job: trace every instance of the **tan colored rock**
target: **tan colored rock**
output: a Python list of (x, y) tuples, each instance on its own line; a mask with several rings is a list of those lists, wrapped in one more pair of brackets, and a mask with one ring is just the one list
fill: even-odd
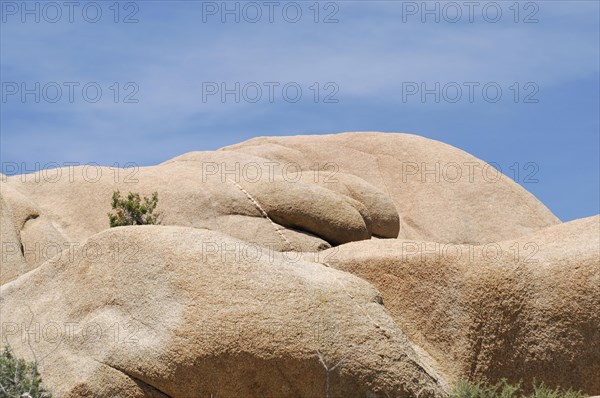
[(330, 397), (427, 397), (442, 396), (447, 387), (443, 376), (433, 368), (425, 353), (417, 354), (380, 302), (379, 293), (369, 284), (355, 276), (314, 263), (288, 260), (280, 254), (258, 258), (210, 250), (223, 244), (231, 247), (247, 245), (220, 233), (192, 228), (161, 226), (137, 226), (110, 229), (93, 236), (69, 255), (51, 259), (35, 270), (0, 288), (2, 311), (2, 340), (10, 344), (18, 356), (41, 361), (43, 378), (56, 397), (190, 397), (195, 396), (242, 397), (324, 397), (328, 373)]
[(385, 305), (399, 326), (411, 339), (434, 357), (442, 370), (454, 379), (463, 378), (494, 381), (504, 377), (516, 382), (522, 379), (527, 383), (534, 379), (552, 386), (571, 387), (589, 393), (600, 392), (600, 217), (596, 216), (551, 227), (518, 239), (480, 246), (450, 245), (430, 242), (399, 240), (376, 240), (349, 243), (314, 255), (304, 255), (344, 271), (350, 272), (374, 284), (382, 293)]
[[(300, 180), (307, 183), (315, 183), (323, 187), (348, 197), (360, 203), (360, 211), (365, 221), (369, 223), (368, 229), (373, 235), (384, 238), (397, 238), (399, 231), (399, 217), (393, 201), (385, 193), (361, 178), (351, 174), (341, 173), (337, 172), (331, 175), (327, 175), (322, 172), (318, 173), (313, 171), (297, 173), (300, 177)], [(290, 178), (295, 178), (294, 174), (290, 173)]]
[(4, 199), (7, 205), (11, 210), (12, 222), (18, 230), (21, 230), (24, 226), (26, 222), (39, 216), (40, 212), (39, 206), (27, 196), (20, 192), (12, 185), (2, 182), (0, 185), (0, 194)]
[(280, 225), (309, 232), (320, 237), (334, 244), (338, 244), (367, 239), (371, 236), (361, 212), (367, 211), (353, 200), (316, 185), (309, 185), (302, 182), (290, 182), (278, 179), (253, 183), (242, 182), (245, 191), (249, 193), (259, 204), (271, 220)]
[[(33, 204), (35, 211), (41, 213), (38, 229), (51, 230), (71, 241), (80, 241), (106, 228), (112, 190), (136, 191), (146, 195), (159, 190), (159, 207), (164, 214), (163, 224), (218, 229), (219, 217), (244, 216), (268, 219), (254, 203), (256, 198), (265, 201), (273, 223), (316, 236), (317, 240), (301, 239), (292, 246), (292, 250), (309, 251), (326, 241), (333, 245), (371, 237), (396, 237), (444, 242), (480, 243), (500, 240), (529, 233), (559, 221), (533, 197), (505, 176), (496, 182), (486, 182), (483, 170), (490, 173), (483, 162), (457, 149), (438, 142), (406, 134), (351, 133), (331, 136), (311, 136), (258, 138), (218, 152), (191, 152), (156, 166), (133, 169), (78, 167), (4, 178), (8, 187)], [(235, 236), (256, 243), (272, 244), (255, 235), (246, 234), (243, 229), (236, 229)], [(449, 182), (452, 165), (459, 165), (463, 177), (456, 182)], [(31, 212), (27, 206), (13, 206), (15, 217), (22, 218)], [(432, 178), (430, 174), (421, 175), (421, 170), (440, 168)], [(275, 246), (288, 251), (289, 243), (283, 239)], [(293, 178), (299, 167), (302, 171), (299, 180)], [(293, 199), (292, 211), (284, 204)], [(329, 194), (314, 186), (326, 188), (335, 194)], [(255, 172), (261, 173), (259, 180), (252, 180)], [(282, 178), (290, 177), (287, 185), (282, 183)]]
[(6, 202), (4, 195), (0, 195), (0, 257), (1, 261), (0, 266), (0, 284), (3, 284), (14, 279), (30, 270), (23, 255), (19, 232), (14, 223), (15, 216), (13, 214), (11, 209)]
[(54, 223), (50, 221), (44, 216), (29, 219), (24, 225), (20, 232), (21, 241), (23, 245), (23, 251), (25, 260), (31, 269), (35, 268), (47, 260), (61, 253), (61, 251), (69, 249), (70, 245), (77, 243), (79, 241), (72, 241), (65, 236)]
[[(222, 232), (232, 237), (248, 242), (249, 244), (258, 245), (268, 249), (281, 252), (302, 250), (312, 252), (328, 249), (332, 246), (326, 241), (316, 236), (309, 233), (284, 227), (265, 218), (236, 215), (231, 215), (227, 216), (221, 216), (216, 219), (216, 226), (214, 230)], [(250, 246), (247, 250), (253, 250)]]
[[(2, 226), (0, 236), (0, 284), (8, 282), (33, 269), (42, 262), (40, 253), (45, 250), (48, 239), (45, 235), (37, 236), (33, 239), (27, 233), (23, 234), (24, 227), (29, 231), (36, 229), (31, 224), (43, 225), (45, 221), (39, 222), (40, 210), (34, 202), (5, 182), (3, 176), (3, 182), (0, 182), (0, 217)], [(62, 243), (62, 237), (58, 239)]]
[[(215, 152), (190, 152), (155, 166), (132, 169), (77, 167), (10, 177), (1, 176), (0, 193), (2, 334), (21, 356), (42, 359), (44, 378), (60, 397), (174, 397), (205, 396), (324, 397), (325, 367), (339, 366), (329, 372), (330, 397), (433, 397), (448, 391), (447, 380), (535, 380), (594, 393), (600, 390), (600, 217), (562, 224), (530, 193), (480, 160), (446, 144), (407, 134), (349, 133), (329, 136), (262, 137)], [(107, 229), (112, 191), (149, 196), (157, 190), (163, 226)], [(100, 326), (102, 337), (92, 338)]]
[(400, 238), (450, 243), (478, 244), (510, 239), (529, 234), (546, 227), (558, 224), (559, 220), (536, 198), (505, 175), (498, 174), (489, 165), (459, 149), (440, 142), (409, 134), (375, 133), (362, 132), (329, 135), (275, 137), (259, 137), (222, 149), (222, 151), (244, 153), (269, 159), (290, 170), (301, 168), (304, 173), (314, 175), (319, 169), (318, 178), (330, 179), (341, 173), (353, 175), (376, 187), (393, 201), (400, 216)]
[[(32, 237), (40, 234), (34, 231), (43, 231), (53, 241), (63, 236), (65, 241), (81, 242), (88, 237), (109, 227), (107, 214), (110, 210), (112, 191), (119, 190), (125, 195), (131, 191), (148, 197), (156, 190), (159, 194), (158, 211), (163, 212), (162, 224), (221, 230), (246, 241), (273, 247), (277, 250), (309, 251), (351, 241), (370, 238), (372, 225), (371, 213), (375, 216), (377, 233), (388, 234), (394, 217), (390, 205), (375, 188), (365, 182), (353, 183), (348, 182), (336, 189), (328, 189), (307, 180), (285, 180), (281, 167), (273, 166), (269, 160), (254, 156), (231, 152), (193, 152), (156, 166), (127, 169), (83, 166), (53, 170), (50, 178), (44, 171), (29, 175), (8, 177), (5, 185), (16, 195), (29, 201), (40, 219), (28, 228)], [(15, 216), (22, 222), (24, 216), (33, 212), (22, 206), (24, 210)], [(256, 225), (270, 226), (267, 231), (256, 232)], [(347, 181), (355, 181), (356, 177), (346, 177)], [(247, 220), (243, 225), (233, 220)], [(31, 265), (40, 265), (38, 260)]]
[(49, 219), (35, 202), (12, 186), (2, 181), (0, 185), (0, 195), (2, 203), (2, 232), (0, 236), (1, 253), (0, 268), (0, 284), (8, 282), (33, 269), (51, 257), (57, 254), (68, 246), (70, 241)]

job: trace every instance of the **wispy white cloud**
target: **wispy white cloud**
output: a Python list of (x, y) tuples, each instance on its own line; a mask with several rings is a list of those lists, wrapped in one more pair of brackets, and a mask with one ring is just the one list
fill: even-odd
[[(2, 72), (4, 81), (61, 81), (98, 82), (105, 89), (105, 97), (99, 103), (91, 104), (84, 101), (32, 104), (9, 103), (4, 106), (2, 135), (14, 146), (31, 140), (27, 137), (39, 137), (45, 113), (61, 114), (64, 118), (44, 127), (59, 143), (62, 137), (71, 141), (65, 147), (70, 148), (91, 140), (127, 135), (132, 142), (138, 137), (160, 139), (162, 132), (190, 131), (200, 118), (206, 123), (203, 128), (242, 116), (270, 117), (277, 107), (264, 101), (257, 103), (223, 104), (213, 99), (207, 103), (202, 103), (202, 81), (226, 82), (231, 87), (236, 82), (299, 82), (306, 91), (313, 82), (336, 82), (340, 89), (339, 97), (349, 102), (394, 103), (400, 100), (399, 92), (403, 82), (497, 81), (505, 83), (534, 81), (546, 88), (598, 74), (598, 2), (540, 2), (539, 24), (514, 24), (510, 19), (494, 24), (479, 21), (473, 24), (402, 22), (402, 9), (396, 2), (340, 2), (337, 24), (316, 24), (307, 19), (298, 24), (281, 23), (202, 24), (199, 3), (140, 2), (139, 24), (31, 24), (7, 23), (2, 26)], [(138, 104), (113, 103), (107, 88), (114, 82), (125, 83), (132, 81), (139, 85)], [(93, 154), (97, 149), (90, 145), (86, 151)], [(4, 154), (19, 150), (2, 148)]]

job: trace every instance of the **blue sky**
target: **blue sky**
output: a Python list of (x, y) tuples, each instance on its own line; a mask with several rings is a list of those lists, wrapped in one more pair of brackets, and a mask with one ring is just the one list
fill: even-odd
[[(270, 9), (266, 2), (227, 2), (227, 8), (240, 11), (222, 15), (224, 2), (168, 1), (113, 2), (76, 2), (72, 10), (60, 3), (27, 1), (28, 15), (22, 3), (2, 1), (0, 30), (2, 98), (0, 104), (2, 162), (24, 162), (29, 169), (52, 162), (152, 165), (191, 150), (211, 150), (261, 135), (321, 134), (348, 131), (410, 132), (446, 142), (498, 165), (511, 177), (516, 163), (521, 172), (517, 181), (547, 205), (563, 222), (600, 213), (599, 1), (476, 2), (469, 8), (465, 2), (426, 2), (429, 10), (438, 7), (439, 20), (424, 11), (423, 2), (381, 1), (279, 1)], [(234, 89), (240, 83), (240, 102), (232, 95), (206, 95), (209, 87)], [(536, 182), (525, 182), (530, 161), (537, 166)], [(39, 103), (33, 94), (22, 96), (23, 87), (35, 91), (39, 82)], [(434, 93), (421, 96), (421, 88), (439, 92), (439, 103)], [(303, 91), (298, 101), (292, 102), (297, 86)], [(96, 86), (103, 92), (94, 103)], [(271, 103), (267, 83), (274, 87)], [(56, 86), (60, 86), (62, 96), (56, 100)], [(68, 84), (74, 89), (70, 102)], [(497, 87), (503, 95), (495, 99)], [(87, 84), (87, 97), (81, 90)]]

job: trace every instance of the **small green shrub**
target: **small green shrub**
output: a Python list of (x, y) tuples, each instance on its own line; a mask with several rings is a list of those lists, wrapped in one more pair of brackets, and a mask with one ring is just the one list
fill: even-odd
[(459, 381), (455, 386), (452, 393), (452, 398), (513, 398), (518, 391), (520, 391), (520, 384), (512, 385), (508, 384), (505, 380), (502, 380), (494, 385), (488, 385), (481, 383), (471, 383), (464, 381)]
[(579, 391), (565, 390), (558, 388), (552, 389), (544, 385), (544, 383), (539, 384), (533, 383), (530, 395), (525, 393), (522, 388), (521, 383), (513, 384), (508, 383), (504, 378), (495, 384), (471, 383), (464, 381), (460, 381), (455, 385), (451, 394), (451, 398), (582, 398), (586, 397)]
[(539, 385), (533, 385), (533, 392), (526, 398), (584, 398), (585, 396), (579, 391), (573, 391), (572, 389), (564, 390), (557, 387), (556, 389), (552, 389), (544, 385), (544, 382)]
[(109, 217), (110, 227), (114, 227), (130, 225), (151, 225), (160, 224), (160, 218), (161, 214), (155, 211), (158, 201), (158, 193), (154, 192), (150, 198), (144, 197), (142, 202), (139, 193), (129, 193), (126, 199), (121, 198), (120, 191), (114, 191), (112, 198), (112, 206), (113, 212), (108, 214)]
[(42, 380), (37, 368), (37, 364), (33, 362), (28, 362), (23, 359), (15, 358), (10, 347), (6, 346), (0, 354), (0, 398), (19, 398), (23, 397), (32, 398), (52, 398), (51, 393), (42, 386)]

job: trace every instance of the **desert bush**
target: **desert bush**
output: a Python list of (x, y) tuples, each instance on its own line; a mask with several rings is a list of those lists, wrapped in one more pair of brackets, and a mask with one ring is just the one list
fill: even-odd
[(123, 200), (119, 191), (114, 191), (112, 198), (112, 206), (113, 212), (108, 214), (109, 217), (110, 227), (114, 227), (130, 225), (149, 225), (160, 224), (160, 218), (161, 214), (155, 211), (158, 201), (158, 193), (154, 192), (150, 198), (143, 197), (143, 202), (138, 193), (129, 192), (127, 198)]
[(451, 394), (451, 398), (582, 398), (586, 397), (581, 392), (570, 389), (565, 390), (558, 387), (554, 389), (550, 388), (543, 383), (540, 384), (532, 383), (531, 393), (526, 394), (522, 388), (521, 383), (513, 384), (508, 383), (504, 378), (495, 384), (473, 383), (465, 381), (459, 381), (454, 387)]
[(42, 386), (42, 380), (37, 368), (36, 362), (27, 362), (26, 360), (15, 357), (10, 347), (6, 346), (0, 354), (0, 398), (51, 398), (51, 393)]

